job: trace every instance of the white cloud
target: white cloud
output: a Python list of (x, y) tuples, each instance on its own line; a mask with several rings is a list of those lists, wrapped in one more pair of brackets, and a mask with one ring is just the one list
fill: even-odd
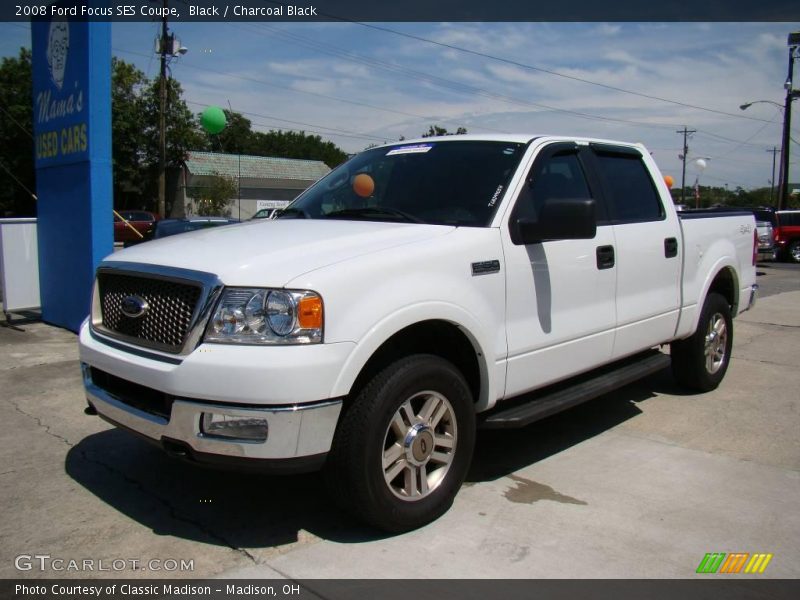
[[(600, 87), (353, 24), (292, 23), (279, 28), (340, 50), (397, 65), (394, 70), (381, 69), (324, 52), (296, 40), (225, 26), (181, 24), (178, 33), (187, 47), (215, 47), (213, 55), (190, 54), (172, 69), (183, 85), (188, 99), (198, 102), (225, 104), (229, 98), (235, 109), (393, 139), (416, 136), (436, 122), (451, 129), (462, 125), (475, 132), (490, 130), (546, 132), (591, 135), (643, 142), (652, 147), (661, 168), (673, 174), (680, 170), (676, 157), (682, 139), (674, 132), (684, 125), (699, 131), (690, 142), (691, 151), (716, 157), (705, 174), (749, 185), (762, 185), (771, 167), (771, 157), (764, 149), (780, 142), (780, 116), (770, 105), (755, 105), (744, 114), (737, 107), (745, 101), (767, 99), (781, 102), (786, 68), (786, 34), (799, 26), (785, 23), (703, 24), (450, 23), (388, 24), (389, 28), (490, 55), (645, 94), (760, 119), (779, 119), (772, 124), (721, 115)], [(373, 140), (329, 136), (349, 152), (361, 149)], [(536, 108), (536, 104), (643, 124), (609, 121)], [(303, 92), (333, 96), (380, 107), (384, 110), (349, 104)], [(430, 74), (424, 79), (397, 71), (400, 67)], [(259, 122), (280, 125), (281, 121), (253, 118)], [(745, 144), (721, 140), (714, 135), (741, 141), (750, 140)], [(202, 71), (205, 66), (233, 77)]]

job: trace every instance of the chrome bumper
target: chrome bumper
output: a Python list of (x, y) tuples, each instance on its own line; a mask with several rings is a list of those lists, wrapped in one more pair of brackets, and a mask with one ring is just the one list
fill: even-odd
[[(175, 399), (172, 405), (170, 419), (165, 419), (130, 406), (94, 383), (88, 365), (82, 363), (83, 380), (88, 402), (102, 418), (164, 445), (168, 449), (182, 444), (191, 449), (189, 459), (201, 456), (234, 459), (276, 460), (293, 459), (323, 455), (329, 451), (342, 405), (341, 399), (310, 404), (278, 407), (261, 406), (249, 408), (235, 407), (185, 399)], [(203, 412), (221, 415), (257, 417), (268, 420), (268, 433), (265, 441), (253, 441), (207, 436), (200, 430)], [(198, 462), (224, 462), (213, 460), (202, 460), (198, 458)]]

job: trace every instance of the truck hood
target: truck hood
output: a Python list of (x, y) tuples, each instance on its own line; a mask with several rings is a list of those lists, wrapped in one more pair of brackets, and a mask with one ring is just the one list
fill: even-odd
[(105, 259), (105, 263), (119, 262), (148, 264), (196, 270), (216, 274), (225, 285), (249, 286), (283, 286), (292, 279), (310, 271), (371, 253), (447, 234), (456, 228), (449, 226), (361, 221), (286, 219), (273, 220), (261, 220), (186, 233), (151, 241), (116, 252)]

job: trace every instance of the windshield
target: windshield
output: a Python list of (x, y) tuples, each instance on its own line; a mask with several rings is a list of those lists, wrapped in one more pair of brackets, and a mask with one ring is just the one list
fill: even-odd
[(488, 226), (500, 200), (524, 152), (525, 146), (519, 143), (476, 141), (433, 141), (429, 143), (404, 144), (367, 150), (337, 168), (310, 188), (279, 214), (278, 218), (293, 218), (371, 220), (483, 227)]

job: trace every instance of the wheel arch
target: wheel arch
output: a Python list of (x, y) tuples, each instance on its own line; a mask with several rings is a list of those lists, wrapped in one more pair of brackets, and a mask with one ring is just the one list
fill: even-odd
[(702, 308), (707, 298), (710, 293), (718, 293), (726, 300), (731, 308), (731, 315), (735, 317), (738, 312), (739, 300), (739, 278), (733, 265), (725, 263), (718, 265), (714, 271), (714, 275), (709, 277), (706, 282), (698, 303), (693, 325), (692, 331), (696, 331), (701, 316)]
[(465, 318), (458, 319), (428, 310), (429, 318), (411, 318), (418, 310), (409, 310), (407, 314), (388, 323), (379, 324), (371, 330), (367, 337), (359, 342), (342, 370), (332, 393), (332, 397), (353, 395), (370, 380), (372, 376), (397, 359), (414, 354), (433, 354), (451, 362), (462, 372), (472, 393), (477, 411), (482, 410), (496, 398), (494, 379), (484, 348), (487, 344), (475, 334), (476, 329), (464, 324)]

